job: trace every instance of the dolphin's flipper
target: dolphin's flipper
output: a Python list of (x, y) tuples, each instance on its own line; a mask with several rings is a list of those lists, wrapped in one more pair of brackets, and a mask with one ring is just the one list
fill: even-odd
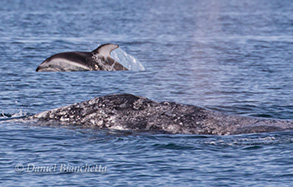
[(108, 43), (109, 44), (104, 44), (100, 46), (96, 49), (91, 52), (94, 54), (99, 54), (105, 57), (111, 56), (110, 55), (110, 54), (113, 50), (118, 48), (119, 46), (119, 45)]

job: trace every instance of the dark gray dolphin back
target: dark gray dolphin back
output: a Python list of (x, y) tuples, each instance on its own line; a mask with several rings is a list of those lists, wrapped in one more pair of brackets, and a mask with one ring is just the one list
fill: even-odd
[(55, 71), (88, 71), (93, 70), (94, 65), (95, 65), (93, 60), (91, 59), (92, 55), (90, 52), (66, 52), (62, 53), (59, 53), (52, 56), (47, 59), (37, 67), (36, 71), (39, 72), (46, 71), (44, 72)]

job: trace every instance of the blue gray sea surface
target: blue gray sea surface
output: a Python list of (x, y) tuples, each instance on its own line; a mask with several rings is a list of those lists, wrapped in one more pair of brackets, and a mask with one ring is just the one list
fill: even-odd
[[(38, 126), (30, 124), (4, 121), (7, 119), (32, 114), (109, 94), (126, 93), (147, 97), (156, 101), (172, 101), (199, 106), (234, 115), (252, 116), (293, 120), (293, 4), (291, 0), (261, 0), (253, 1), (223, 0), (219, 1), (175, 0), (150, 0), (146, 1), (124, 0), (99, 1), (91, 0), (52, 0), (48, 1), (30, 0), (1, 0), (0, 5), (0, 50), (0, 105), (0, 186), (176, 186), (293, 186), (293, 131), (256, 134), (248, 134), (228, 136), (175, 135), (87, 129), (74, 126)], [(91, 51), (101, 44), (110, 42), (119, 44), (121, 49), (137, 59), (144, 65), (145, 71), (105, 72), (64, 72), (38, 73), (34, 70), (46, 58), (56, 53), (68, 51)]]

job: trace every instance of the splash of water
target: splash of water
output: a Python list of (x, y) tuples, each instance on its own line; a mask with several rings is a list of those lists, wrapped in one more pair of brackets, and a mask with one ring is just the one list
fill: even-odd
[(145, 69), (141, 62), (137, 59), (127, 53), (122, 49), (119, 46), (119, 48), (112, 51), (111, 56), (117, 61), (129, 70), (132, 71), (144, 71)]
[(12, 119), (22, 118), (27, 116), (29, 114), (25, 112), (21, 109), (19, 110), (17, 111), (19, 112), (13, 113), (6, 113), (2, 111), (0, 114), (0, 121), (4, 121)]

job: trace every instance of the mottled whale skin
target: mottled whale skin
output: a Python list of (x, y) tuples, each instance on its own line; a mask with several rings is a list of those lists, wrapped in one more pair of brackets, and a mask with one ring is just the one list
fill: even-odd
[(119, 45), (107, 43), (109, 44), (104, 44), (100, 46), (96, 49), (91, 52), (69, 52), (59, 53), (52, 56), (48, 58), (39, 65), (36, 70), (38, 72), (48, 72), (71, 71), (124, 71), (129, 70), (123, 66), (111, 57), (110, 54), (113, 50), (119, 47)]
[(268, 119), (228, 115), (226, 114), (191, 105), (179, 104), (172, 102), (156, 102), (143, 97), (126, 94), (115, 94), (96, 98), (86, 101), (55, 109), (43, 112), (26, 118), (26, 120), (35, 120), (34, 123), (38, 123), (42, 125), (58, 124), (63, 125), (79, 125), (85, 127), (104, 129), (110, 129), (125, 130), (141, 132), (150, 131), (166, 133), (181, 134), (227, 135), (249, 133), (258, 133), (289, 130), (293, 130), (293, 121), (286, 120)]

